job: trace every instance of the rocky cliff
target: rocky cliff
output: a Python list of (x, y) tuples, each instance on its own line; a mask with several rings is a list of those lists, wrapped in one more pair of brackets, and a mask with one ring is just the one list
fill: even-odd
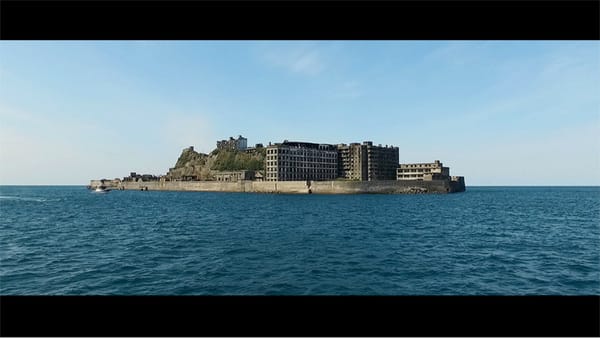
[(183, 179), (186, 177), (192, 177), (199, 180), (210, 180), (214, 179), (214, 171), (255, 170), (264, 172), (265, 158), (266, 151), (265, 148), (259, 148), (250, 153), (233, 150), (214, 150), (209, 154), (200, 153), (195, 151), (192, 146), (183, 150), (174, 167), (170, 169), (166, 176), (170, 179)]

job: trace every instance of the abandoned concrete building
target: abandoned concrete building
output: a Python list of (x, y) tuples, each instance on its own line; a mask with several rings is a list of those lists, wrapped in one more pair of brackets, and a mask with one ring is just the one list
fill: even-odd
[[(444, 167), (438, 159), (431, 163), (417, 163), (399, 164), (399, 148), (392, 146), (373, 145), (372, 141), (365, 141), (361, 143), (339, 144), (335, 145), (321, 143), (299, 142), (291, 142), (286, 140), (281, 143), (270, 143), (265, 148), (262, 143), (258, 143), (253, 147), (247, 147), (247, 139), (240, 135), (235, 140), (232, 136), (227, 140), (217, 141), (217, 149), (237, 150), (249, 154), (254, 154), (258, 157), (264, 156), (264, 170), (239, 170), (225, 171), (211, 170), (207, 168), (209, 172), (200, 171), (192, 165), (192, 169), (181, 173), (176, 177), (171, 176), (172, 167), (166, 176), (142, 175), (132, 172), (129, 177), (124, 177), (123, 182), (168, 181), (211, 181), (228, 182), (251, 181), (326, 181), (338, 179), (357, 181), (412, 180), (430, 181), (435, 180), (447, 180), (464, 185), (464, 178), (460, 176), (450, 176), (448, 167)], [(192, 151), (193, 146), (183, 151)], [(235, 168), (245, 168), (237, 165)], [(255, 165), (251, 169), (258, 169)]]
[(449, 178), (449, 168), (444, 166), (439, 160), (436, 160), (432, 163), (421, 163), (403, 164), (399, 164), (397, 171), (397, 180), (430, 180), (445, 179)]
[(367, 181), (378, 180), (396, 180), (396, 170), (398, 166), (399, 156), (399, 148), (391, 146), (374, 146), (371, 141), (366, 141), (362, 143), (340, 144), (337, 146), (338, 154), (338, 177), (353, 180)]
[[(216, 181), (231, 182), (235, 182), (243, 180), (255, 180), (257, 172), (253, 170), (240, 170), (236, 171), (215, 171), (214, 176)], [(260, 178), (263, 176), (258, 173)]]
[(266, 147), (266, 181), (292, 181), (313, 180), (317, 181), (332, 180), (336, 178), (338, 170), (337, 165), (337, 150), (335, 146), (328, 144), (322, 144), (303, 142), (293, 142), (285, 141), (282, 143), (276, 143)]
[(265, 147), (263, 145), (262, 143), (258, 143), (254, 145), (256, 146), (254, 147), (247, 147), (245, 150), (246, 153), (252, 154), (257, 153), (257, 151)]
[(352, 143), (348, 145), (344, 144), (340, 144), (337, 146), (338, 152), (338, 177), (353, 180), (358, 180), (363, 181), (368, 180), (368, 160), (366, 146), (364, 146), (359, 143)]
[(124, 183), (125, 182), (130, 182), (145, 181), (143, 182), (150, 181), (157, 181), (161, 178), (159, 176), (148, 174), (138, 174), (135, 172), (131, 172), (129, 176), (123, 178)]
[(222, 150), (238, 150), (242, 151), (246, 150), (247, 146), (247, 139), (239, 135), (237, 139), (230, 137), (229, 140), (225, 140), (217, 141), (217, 149)]
[(378, 180), (395, 180), (396, 176), (396, 169), (398, 168), (399, 158), (399, 151), (398, 147), (380, 146), (373, 146), (372, 142), (364, 142), (367, 149), (368, 165), (367, 163), (368, 172), (367, 176), (369, 181)]

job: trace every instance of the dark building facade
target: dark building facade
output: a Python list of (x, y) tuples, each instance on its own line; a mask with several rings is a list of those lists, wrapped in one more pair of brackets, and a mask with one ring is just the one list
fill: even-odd
[(361, 144), (357, 143), (352, 143), (348, 145), (343, 144), (337, 145), (338, 153), (338, 177), (353, 180), (367, 181), (380, 180), (396, 180), (396, 170), (398, 166), (399, 156), (399, 148), (391, 146), (376, 146), (370, 141), (366, 141)]
[(338, 152), (338, 177), (350, 180), (355, 180), (364, 181), (368, 180), (368, 165), (367, 148), (359, 143), (352, 143), (348, 145), (344, 144), (340, 144), (337, 146)]
[(295, 181), (312, 180), (319, 181), (336, 179), (338, 172), (337, 160), (338, 153), (335, 146), (328, 144), (322, 144), (303, 142), (291, 142), (285, 141), (282, 143), (277, 143), (266, 147), (266, 172), (265, 181)]
[(367, 176), (369, 181), (378, 180), (396, 180), (396, 171), (398, 167), (399, 159), (399, 147), (375, 146), (370, 142), (363, 142), (367, 149), (368, 172)]
[(370, 141), (366, 141), (361, 144), (357, 143), (333, 145), (303, 142), (291, 142), (285, 141), (281, 143), (277, 143), (266, 148), (266, 181), (332, 180), (339, 178), (361, 181), (386, 180), (396, 180), (399, 156), (399, 147), (375, 145)]

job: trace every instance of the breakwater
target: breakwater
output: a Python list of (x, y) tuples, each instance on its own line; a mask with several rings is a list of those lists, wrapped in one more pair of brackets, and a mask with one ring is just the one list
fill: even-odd
[(110, 189), (131, 190), (178, 191), (236, 192), (269, 193), (310, 194), (405, 194), (428, 193), (450, 193), (466, 191), (463, 177), (455, 180), (433, 180), (429, 181), (417, 180), (361, 181), (283, 181), (273, 182), (244, 180), (236, 182), (199, 181), (111, 181), (91, 180), (90, 189), (102, 185)]

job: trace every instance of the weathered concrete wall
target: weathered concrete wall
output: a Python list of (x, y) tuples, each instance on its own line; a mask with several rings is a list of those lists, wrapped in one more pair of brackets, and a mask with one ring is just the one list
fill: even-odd
[(143, 190), (147, 188), (147, 190), (183, 191), (212, 191), (235, 192), (244, 192), (246, 185), (242, 182), (227, 182), (205, 181), (166, 181), (162, 182), (156, 181), (152, 181), (148, 182), (122, 182), (120, 186), (126, 190)]
[[(305, 181), (262, 182), (256, 181), (223, 182), (211, 181), (167, 181), (161, 182), (157, 181), (145, 182), (120, 182), (117, 186), (109, 187), (113, 189), (136, 190), (188, 191), (238, 192), (275, 193), (311, 194), (363, 194), (367, 193), (388, 194), (417, 193), (447, 193), (464, 191), (464, 181), (456, 182), (448, 180), (428, 181), (388, 180), (390, 181), (310, 181), (310, 188)], [(100, 184), (100, 180), (91, 180), (91, 188)]]
[(453, 176), (450, 182), (451, 190), (454, 192), (464, 192), (466, 189), (464, 178), (463, 176)]
[(115, 189), (119, 186), (119, 182), (112, 180), (91, 180), (90, 182), (90, 186), (94, 188), (98, 187), (99, 186), (103, 186), (111, 189)]
[(452, 192), (448, 181), (404, 181), (389, 180), (385, 181), (340, 181), (312, 182), (311, 187), (312, 193), (335, 194), (370, 193), (388, 194), (407, 193), (445, 193)]

